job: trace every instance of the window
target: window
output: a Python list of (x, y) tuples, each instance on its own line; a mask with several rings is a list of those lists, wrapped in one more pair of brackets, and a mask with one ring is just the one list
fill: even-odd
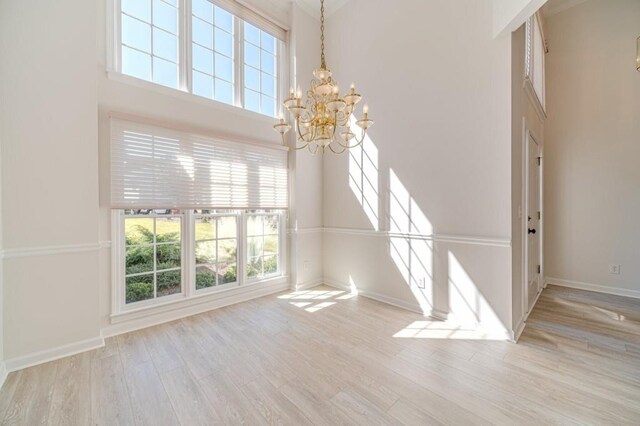
[(244, 91), (245, 107), (250, 110), (275, 117), (276, 106), (277, 80), (277, 43), (274, 37), (250, 24), (245, 24), (244, 29)]
[(234, 104), (234, 16), (228, 12), (206, 0), (193, 0), (192, 15), (192, 85), (194, 94), (217, 100), (229, 104)]
[(285, 279), (283, 262), (286, 257), (284, 231), (288, 196), (287, 151), (278, 145), (270, 148), (222, 140), (112, 117), (111, 125), (111, 196), (114, 270), (113, 277), (114, 313), (171, 302), (269, 280)]
[(535, 95), (534, 103), (538, 104), (543, 112), (545, 109), (545, 66), (546, 44), (544, 38), (542, 23), (538, 14), (534, 14), (526, 23), (526, 49), (525, 78), (525, 87)]
[[(117, 279), (117, 285), (124, 289), (123, 298), (118, 305), (121, 311), (129, 307), (150, 306), (159, 301), (178, 300), (205, 292), (232, 288), (247, 283), (282, 276), (281, 260), (283, 255), (282, 238), (284, 210), (254, 210), (246, 211), (212, 210), (131, 209), (127, 210), (115, 210), (117, 220), (122, 220), (121, 234), (115, 237), (116, 244), (122, 247), (123, 274)], [(239, 259), (247, 258), (244, 269), (239, 267)], [(184, 229), (193, 229), (191, 235), (185, 234)], [(246, 239), (239, 238), (245, 228)]]
[(178, 0), (121, 0), (121, 51), (122, 73), (174, 88), (178, 88)]
[(115, 33), (119, 35), (116, 56), (120, 72), (127, 75), (270, 116), (276, 116), (280, 86), (280, 63), (286, 31), (234, 0), (121, 0)]
[(247, 274), (248, 278), (261, 278), (271, 276), (279, 273), (280, 269), (279, 265), (280, 245), (280, 213), (271, 211), (254, 211), (247, 214), (247, 245), (248, 249), (247, 270)]
[(196, 290), (237, 282), (237, 256), (238, 240), (237, 213), (212, 213), (208, 210), (195, 211), (195, 257), (196, 277), (195, 282)]
[(171, 210), (126, 210), (125, 215), (125, 292), (127, 304), (181, 293), (182, 283), (182, 218), (179, 212)]

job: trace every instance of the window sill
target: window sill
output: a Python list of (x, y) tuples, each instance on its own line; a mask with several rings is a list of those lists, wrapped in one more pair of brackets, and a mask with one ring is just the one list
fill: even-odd
[[(258, 291), (282, 287), (288, 284), (288, 276), (281, 275), (276, 277), (246, 284), (242, 286), (238, 285), (198, 294), (193, 295), (189, 297), (184, 296), (181, 298), (133, 309), (126, 310), (116, 313), (110, 314), (110, 323), (113, 325), (155, 316), (167, 315), (176, 311), (187, 310), (197, 310), (200, 305), (213, 304), (218, 301), (217, 306), (208, 307), (199, 311), (200, 312), (221, 306), (225, 306), (236, 302), (225, 303), (226, 299), (232, 300), (236, 298), (241, 299), (243, 295), (260, 292)], [(196, 314), (196, 312), (184, 314), (175, 318)], [(162, 320), (153, 323), (165, 322)], [(165, 320), (166, 321), (173, 319), (173, 317)]]
[(172, 88), (124, 74), (118, 71), (111, 69), (107, 69), (106, 72), (109, 80), (129, 85), (138, 88), (185, 101), (198, 104), (230, 113), (242, 116), (248, 119), (261, 121), (272, 126), (276, 118), (245, 109), (239, 106), (227, 104), (222, 102), (196, 95), (178, 88)]

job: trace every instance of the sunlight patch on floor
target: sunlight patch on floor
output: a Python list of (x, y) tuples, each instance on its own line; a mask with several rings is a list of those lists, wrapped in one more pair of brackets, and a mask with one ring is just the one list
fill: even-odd
[(492, 336), (488, 333), (482, 332), (475, 329), (448, 322), (423, 320), (424, 321), (415, 321), (392, 336), (395, 338), (430, 339), (472, 340), (487, 340), (498, 339), (498, 337)]
[(304, 309), (306, 312), (313, 313), (334, 305), (337, 303), (336, 300), (347, 300), (356, 295), (339, 290), (303, 290), (301, 291), (296, 291), (283, 295), (277, 296), (278, 299), (289, 300), (289, 304), (298, 308)]

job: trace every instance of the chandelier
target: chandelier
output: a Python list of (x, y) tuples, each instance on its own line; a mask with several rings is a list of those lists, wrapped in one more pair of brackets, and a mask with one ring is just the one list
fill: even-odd
[[(368, 129), (373, 125), (374, 121), (369, 118), (368, 105), (362, 107), (363, 115), (362, 119), (357, 119), (353, 116), (357, 106), (362, 99), (361, 95), (356, 92), (355, 85), (351, 84), (350, 91), (341, 96), (338, 84), (332, 77), (332, 73), (326, 66), (324, 47), (324, 0), (321, 0), (321, 66), (313, 72), (314, 77), (304, 100), (299, 86), (296, 93), (291, 87), (289, 98), (283, 102), (283, 107), (294, 117), (294, 128), (296, 139), (296, 150), (307, 148), (314, 155), (319, 152), (324, 153), (327, 148), (335, 154), (340, 154), (363, 143)], [(285, 119), (281, 112), (278, 122), (273, 126), (275, 131), (281, 135), (283, 145), (286, 145), (285, 136), (292, 126)]]

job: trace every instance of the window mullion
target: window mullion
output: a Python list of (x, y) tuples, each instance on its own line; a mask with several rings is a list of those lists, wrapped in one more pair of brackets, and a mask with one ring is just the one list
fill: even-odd
[(181, 249), (183, 252), (182, 259), (183, 275), (183, 290), (186, 297), (190, 297), (195, 291), (195, 244), (194, 219), (193, 210), (187, 210), (184, 214), (183, 219)]
[(244, 21), (237, 17), (234, 19), (235, 35), (235, 40), (234, 44), (235, 50), (234, 65), (235, 63), (234, 76), (235, 80), (234, 89), (235, 95), (234, 104), (239, 107), (244, 107), (244, 50)]
[(180, 0), (179, 7), (180, 26), (179, 31), (179, 42), (180, 50), (179, 54), (180, 62), (180, 74), (179, 78), (180, 82), (180, 90), (191, 93), (192, 91), (191, 71), (192, 59), (191, 42), (192, 38), (191, 21), (191, 0)]
[(245, 211), (241, 211), (237, 219), (239, 223), (237, 227), (237, 235), (238, 241), (237, 245), (238, 249), (236, 258), (237, 262), (237, 278), (239, 285), (243, 285), (247, 283), (246, 266), (248, 258), (247, 223), (248, 217)]

